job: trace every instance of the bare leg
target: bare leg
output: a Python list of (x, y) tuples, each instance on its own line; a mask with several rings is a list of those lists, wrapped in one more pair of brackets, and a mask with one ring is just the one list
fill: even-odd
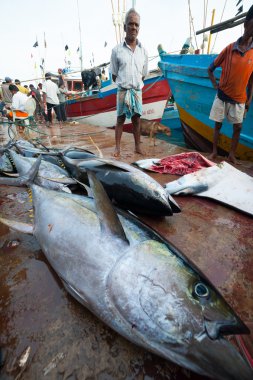
[(140, 115), (138, 114), (134, 114), (131, 119), (132, 121), (133, 127), (133, 131), (135, 143), (135, 152), (141, 154), (143, 154), (140, 147), (140, 127), (141, 129), (140, 122)]
[(122, 115), (117, 117), (117, 123), (115, 127), (115, 141), (116, 145), (115, 148), (114, 157), (120, 157), (120, 145), (123, 129), (123, 125), (125, 121), (126, 116), (124, 115)]
[(213, 150), (210, 156), (208, 157), (211, 159), (213, 159), (217, 157), (217, 152), (218, 142), (221, 126), (222, 128), (222, 123), (220, 122), (215, 122), (215, 126), (213, 140)]
[(237, 163), (235, 156), (236, 151), (240, 136), (241, 129), (242, 127), (242, 123), (238, 123), (233, 125), (233, 134), (232, 138), (231, 147), (228, 158), (228, 160), (235, 164)]

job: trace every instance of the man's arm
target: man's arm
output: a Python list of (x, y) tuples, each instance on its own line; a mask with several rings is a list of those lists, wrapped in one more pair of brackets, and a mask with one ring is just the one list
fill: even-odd
[(18, 98), (14, 95), (12, 98), (12, 102), (11, 109), (16, 110), (20, 109), (19, 108), (19, 103)]
[(112, 78), (115, 83), (116, 81), (118, 71), (118, 67), (116, 53), (114, 49), (113, 48), (111, 55), (110, 66), (110, 70), (112, 74)]
[(214, 88), (216, 89), (218, 88), (218, 84), (214, 75), (214, 73), (215, 67), (213, 62), (208, 68), (208, 75), (212, 83)]
[(231, 44), (222, 50), (222, 51), (211, 64), (208, 69), (208, 75), (212, 83), (214, 88), (217, 89), (219, 85), (219, 84), (216, 80), (215, 76), (214, 75), (214, 70), (218, 67), (222, 67), (222, 65), (225, 59), (233, 47), (233, 44)]
[(148, 72), (148, 54), (145, 48), (145, 56), (143, 68), (142, 73), (142, 81), (144, 81), (144, 78), (147, 76)]

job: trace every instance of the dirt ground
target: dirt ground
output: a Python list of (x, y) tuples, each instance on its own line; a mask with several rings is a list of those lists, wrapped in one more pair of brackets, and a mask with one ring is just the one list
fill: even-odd
[[(27, 380), (41, 379), (60, 380), (64, 379), (109, 380), (113, 379), (178, 380), (194, 380), (205, 379), (170, 362), (160, 358), (132, 344), (107, 327), (68, 294), (45, 258), (35, 238), (15, 232), (0, 224), (0, 331), (1, 363), (0, 378), (4, 380), (20, 379)], [(170, 217), (162, 218), (139, 217), (171, 242), (196, 264), (217, 288), (242, 319), (251, 329), (253, 320), (253, 227), (252, 218), (215, 202), (195, 197), (176, 197), (183, 212)], [(84, 147), (96, 153), (98, 147), (105, 157), (111, 157), (114, 149), (114, 131), (89, 126), (67, 124), (61, 131), (56, 127), (49, 129), (40, 126), (41, 140), (47, 146), (65, 147), (71, 145)], [(7, 218), (29, 222), (31, 205), (26, 188), (0, 186), (0, 200), (1, 214)], [(146, 157), (162, 157), (181, 152), (182, 149), (157, 139), (157, 146), (149, 146), (149, 138), (142, 137)], [(133, 135), (124, 133), (122, 140), (122, 156), (120, 160), (131, 163), (141, 158), (133, 152)], [(151, 174), (161, 184), (174, 180), (178, 176)], [(0, 131), (1, 145), (8, 140), (7, 129), (5, 125)], [(240, 168), (253, 176), (253, 163), (244, 163)], [(23, 358), (25, 352), (29, 358), (23, 368), (19, 361)], [(29, 138), (36, 137), (37, 133), (29, 132)], [(252, 334), (247, 343), (252, 346)]]

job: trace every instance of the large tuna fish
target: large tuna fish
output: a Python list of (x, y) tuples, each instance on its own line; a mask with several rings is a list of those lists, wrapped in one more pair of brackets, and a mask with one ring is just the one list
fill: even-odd
[(61, 158), (63, 156), (73, 159), (82, 159), (93, 158), (97, 156), (88, 150), (81, 148), (73, 147), (69, 147), (65, 149), (61, 150), (57, 149), (49, 149), (41, 143), (42, 148), (35, 147), (30, 144), (27, 144), (21, 140), (13, 143), (17, 151), (21, 154), (26, 157), (38, 157), (38, 155), (42, 155), (43, 160), (48, 161), (54, 164), (59, 166), (63, 166)]
[[(38, 175), (35, 179), (35, 183), (44, 187), (56, 190), (71, 192), (66, 186), (67, 185), (75, 183), (75, 181), (71, 178), (66, 170), (49, 162), (44, 161), (42, 160), (38, 173)], [(9, 149), (9, 154), (16, 167), (18, 172), (21, 177), (25, 176), (36, 162), (35, 158), (24, 157)], [(0, 183), (5, 184), (5, 179), (1, 179)]]
[(81, 160), (73, 159), (63, 156), (62, 161), (73, 177), (79, 181), (88, 185), (89, 183), (87, 174), (87, 170), (91, 170), (96, 173), (97, 178), (101, 181), (110, 199), (116, 202), (122, 208), (138, 213), (143, 213), (151, 215), (161, 216), (172, 215), (173, 213), (180, 212), (180, 208), (173, 198), (169, 195), (161, 185), (151, 177), (140, 170), (128, 164), (114, 160), (99, 158)]
[(191, 370), (218, 380), (252, 380), (253, 373), (234, 347), (222, 337), (224, 334), (247, 333), (247, 328), (208, 281), (174, 248), (160, 236), (130, 215), (120, 212), (116, 214), (103, 188), (94, 175), (89, 173), (89, 178), (95, 200), (70, 194), (61, 193), (35, 186), (32, 187), (34, 207), (34, 226), (1, 219), (0, 221), (19, 231), (34, 234), (48, 260), (63, 282), (67, 290), (79, 301), (113, 329), (131, 341), (163, 357)]

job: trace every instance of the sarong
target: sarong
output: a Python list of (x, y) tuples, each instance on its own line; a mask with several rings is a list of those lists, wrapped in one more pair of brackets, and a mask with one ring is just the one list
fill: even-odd
[(136, 114), (142, 115), (142, 90), (130, 89), (118, 89), (117, 94), (117, 116), (121, 116), (121, 115), (125, 114), (128, 119), (132, 118), (133, 115)]

